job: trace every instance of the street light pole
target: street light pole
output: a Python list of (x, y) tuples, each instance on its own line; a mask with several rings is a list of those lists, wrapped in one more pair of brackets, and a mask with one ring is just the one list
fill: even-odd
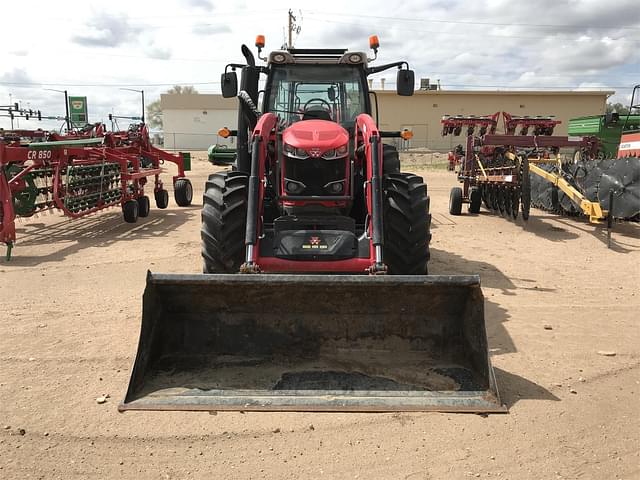
[(70, 132), (71, 130), (71, 121), (69, 109), (68, 92), (65, 88), (64, 92), (65, 100), (65, 116), (67, 127), (67, 131)]
[[(13, 130), (14, 128), (14, 117), (12, 113), (10, 112), (11, 129)], [(12, 95), (13, 94), (9, 93), (9, 98), (10, 100), (9, 105), (13, 105)]]
[(141, 94), (142, 112), (140, 119), (141, 117), (141, 122), (145, 124), (145, 107), (144, 90), (140, 90), (128, 88), (120, 88), (120, 90), (136, 92)]
[(44, 90), (57, 92), (59, 93), (63, 93), (65, 98), (65, 120), (67, 128), (67, 131), (70, 132), (71, 130), (71, 122), (69, 110), (68, 94), (68, 90), (61, 91), (63, 90), (51, 89), (44, 89)]

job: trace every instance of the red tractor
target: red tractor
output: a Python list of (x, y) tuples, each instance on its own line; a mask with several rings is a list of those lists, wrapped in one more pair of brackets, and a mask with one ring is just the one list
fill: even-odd
[[(256, 66), (253, 54), (243, 45), (246, 64), (230, 64), (222, 76), (222, 96), (239, 98), (239, 116), (237, 134), (237, 158), (234, 170), (211, 174), (206, 184), (201, 231), (205, 275), (149, 274), (144, 298), (141, 338), (129, 388), (121, 410), (152, 409), (213, 410), (335, 410), (386, 411), (393, 410), (502, 411), (487, 351), (482, 295), (478, 276), (426, 275), (431, 234), (428, 189), (420, 176), (401, 172), (398, 151), (383, 138), (404, 136), (401, 132), (382, 132), (371, 115), (374, 93), (368, 90), (367, 76), (397, 66), (397, 93), (403, 97), (414, 94), (414, 74), (403, 61), (372, 67), (365, 53), (334, 49), (293, 49), (273, 51), (264, 66)], [(259, 75), (266, 75), (259, 112)], [(239, 92), (235, 68), (243, 68)], [(371, 37), (370, 46), (377, 53), (377, 38)], [(265, 40), (258, 40), (259, 55)]]
[[(235, 273), (241, 270), (259, 272), (304, 272), (426, 274), (429, 255), (430, 219), (427, 188), (420, 176), (401, 172), (398, 152), (393, 146), (383, 144), (383, 137), (399, 137), (401, 132), (380, 132), (371, 114), (371, 102), (366, 75), (407, 64), (403, 61), (377, 67), (368, 67), (366, 54), (336, 50), (281, 50), (270, 54), (266, 67), (249, 67), (252, 72), (267, 73), (261, 113), (256, 110), (258, 77), (243, 71), (238, 138), (237, 170), (212, 175), (206, 185), (202, 228), (204, 273)], [(412, 70), (399, 69), (397, 78), (398, 95), (412, 95), (414, 78)], [(235, 71), (223, 74), (223, 96), (232, 98), (237, 95)], [(251, 131), (251, 145), (241, 133), (247, 125)]]

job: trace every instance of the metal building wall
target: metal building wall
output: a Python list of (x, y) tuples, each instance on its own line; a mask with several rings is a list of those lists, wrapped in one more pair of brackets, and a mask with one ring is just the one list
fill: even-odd
[[(445, 91), (417, 91), (413, 97), (398, 97), (394, 90), (376, 91), (378, 99), (380, 128), (386, 130), (409, 128), (414, 132), (414, 138), (403, 146), (410, 148), (447, 151), (464, 140), (460, 137), (442, 137), (440, 121), (443, 115), (489, 115), (501, 110), (519, 116), (553, 115), (562, 122), (554, 133), (560, 135), (566, 135), (568, 121), (571, 117), (604, 114), (607, 97), (614, 93), (609, 91), (583, 92), (551, 92)], [(161, 95), (163, 114), (165, 148), (180, 150), (206, 150), (212, 143), (233, 144), (233, 139), (222, 139), (217, 136), (218, 129), (222, 127), (237, 128), (237, 99), (224, 99), (219, 95), (194, 95)]]
[(380, 115), (380, 128), (387, 130), (410, 128), (415, 135), (409, 143), (410, 148), (414, 148), (447, 151), (459, 143), (464, 143), (461, 137), (442, 137), (440, 121), (443, 115), (491, 115), (498, 111), (505, 111), (513, 115), (524, 116), (544, 116), (553, 115), (562, 122), (553, 133), (559, 135), (566, 135), (569, 118), (586, 115), (596, 115), (604, 113), (607, 99), (613, 92), (483, 92), (461, 91), (418, 91), (411, 97), (398, 97), (393, 90), (377, 92)]

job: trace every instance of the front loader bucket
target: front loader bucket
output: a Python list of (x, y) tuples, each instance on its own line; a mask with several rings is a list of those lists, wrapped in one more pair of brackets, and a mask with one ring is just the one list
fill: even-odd
[(483, 299), (478, 276), (367, 276), (345, 275), (170, 275), (149, 273), (144, 296), (142, 326), (138, 350), (128, 390), (120, 410), (177, 410), (376, 411), (503, 412), (507, 410), (500, 402), (488, 353), (483, 311)]

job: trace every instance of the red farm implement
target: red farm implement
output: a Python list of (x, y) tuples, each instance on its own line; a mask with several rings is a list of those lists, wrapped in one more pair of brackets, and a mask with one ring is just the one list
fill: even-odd
[[(496, 132), (500, 112), (496, 112), (494, 115), (486, 116), (451, 116), (447, 115), (443, 116), (441, 122), (443, 126), (442, 135), (445, 136), (450, 135), (459, 136), (462, 132), (463, 128), (466, 128), (466, 136), (473, 136), (476, 131), (482, 136), (488, 133), (493, 134)], [(460, 165), (465, 154), (464, 146), (461, 143), (448, 153), (448, 171), (454, 171)]]
[(192, 198), (192, 187), (184, 172), (190, 169), (190, 154), (172, 154), (150, 145), (146, 124), (131, 125), (127, 131), (106, 132), (100, 123), (65, 135), (39, 130), (20, 130), (0, 131), (0, 241), (8, 246), (7, 259), (16, 240), (15, 219), (21, 217), (28, 217), (48, 209), (57, 209), (70, 218), (79, 218), (113, 206), (121, 206), (125, 222), (134, 223), (140, 217), (149, 216), (150, 202), (144, 187), (151, 182), (157, 207), (163, 209), (168, 206), (169, 196), (160, 177), (163, 163), (168, 162), (177, 165), (177, 174), (173, 179), (176, 203), (180, 206), (189, 206)]
[[(545, 163), (554, 162), (560, 148), (579, 148), (587, 158), (594, 154), (598, 146), (597, 138), (589, 137), (576, 137), (553, 136), (553, 129), (561, 122), (550, 117), (516, 117), (502, 111), (505, 134), (496, 134), (499, 112), (491, 116), (444, 117), (441, 122), (443, 126), (443, 135), (460, 135), (466, 127), (466, 148), (458, 148), (452, 153), (459, 166), (457, 175), (462, 187), (453, 187), (450, 195), (449, 210), (452, 215), (461, 215), (463, 202), (469, 204), (469, 213), (479, 213), (482, 202), (490, 210), (497, 211), (506, 216), (516, 219), (521, 211), (523, 219), (528, 220), (531, 202), (530, 163)], [(531, 166), (535, 174), (539, 168)]]

